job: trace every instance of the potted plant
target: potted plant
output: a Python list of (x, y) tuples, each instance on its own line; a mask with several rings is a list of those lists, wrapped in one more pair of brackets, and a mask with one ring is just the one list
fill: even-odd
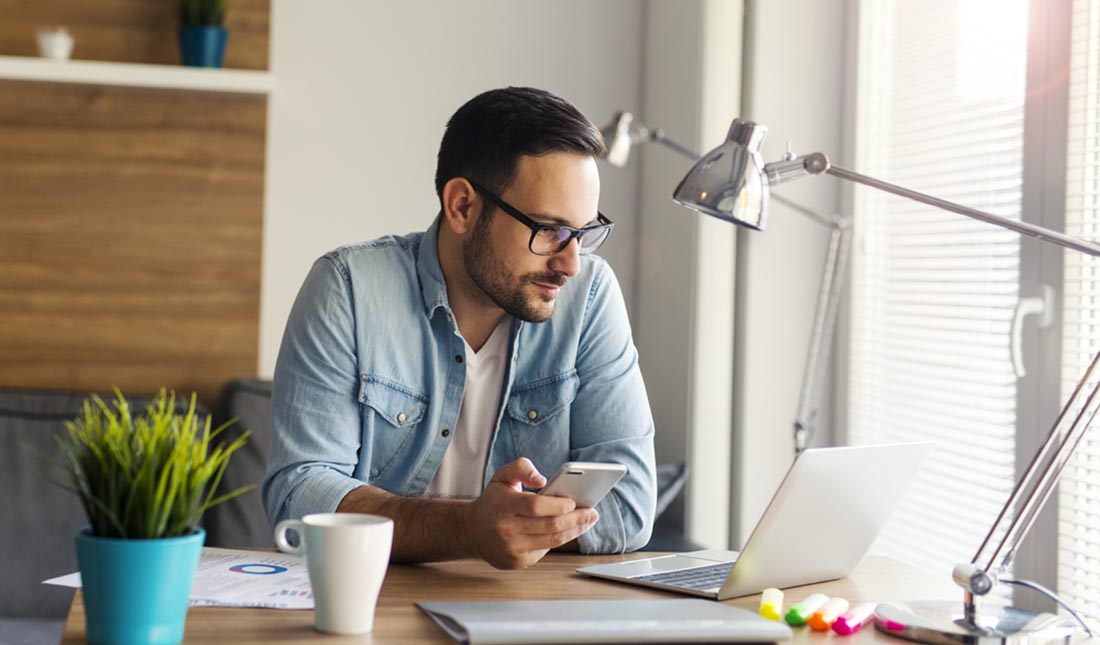
[(225, 15), (229, 0), (178, 0), (180, 26), (178, 31), (182, 63), (187, 66), (210, 67), (221, 68), (229, 32), (224, 26)]
[(194, 394), (189, 405), (178, 405), (175, 394), (161, 390), (144, 411), (133, 411), (120, 391), (110, 405), (94, 394), (84, 402), (82, 413), (66, 424), (67, 434), (58, 437), (61, 457), (50, 460), (55, 464), (54, 481), (78, 495), (90, 523), (76, 535), (77, 558), (82, 579), (88, 642), (94, 645), (112, 643), (167, 645), (182, 642), (189, 594), (206, 533), (197, 525), (204, 511), (251, 488), (246, 486), (218, 497), (214, 496), (232, 454), (246, 443), (247, 432), (228, 445), (214, 441), (228, 423), (212, 431), (210, 418), (200, 421)]

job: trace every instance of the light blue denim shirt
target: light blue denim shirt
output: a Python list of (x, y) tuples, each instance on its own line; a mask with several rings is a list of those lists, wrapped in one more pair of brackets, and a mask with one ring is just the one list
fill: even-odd
[[(275, 370), (273, 401), (274, 433), (262, 495), (271, 522), (334, 510), (348, 492), (366, 483), (405, 497), (422, 495), (435, 475), (451, 439), (462, 401), (465, 381), (465, 347), (450, 310), (437, 252), (439, 218), (427, 232), (379, 239), (334, 250), (315, 262), (299, 293), (288, 320)], [(498, 468), (525, 456), (548, 478), (566, 461), (618, 462), (627, 466), (629, 472), (598, 505), (599, 522), (578, 540), (583, 553), (617, 553), (642, 548), (651, 535), (656, 495), (652, 418), (621, 292), (612, 270), (601, 257), (581, 256), (579, 273), (561, 290), (553, 317), (546, 323), (512, 322), (510, 354), (502, 401), (483, 478), (484, 486)]]

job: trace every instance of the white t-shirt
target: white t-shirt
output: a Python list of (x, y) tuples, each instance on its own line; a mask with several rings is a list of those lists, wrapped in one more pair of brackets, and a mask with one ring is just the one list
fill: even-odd
[(451, 436), (451, 441), (438, 470), (426, 492), (430, 495), (473, 498), (480, 496), (493, 432), (499, 412), (509, 349), (508, 345), (511, 317), (506, 315), (477, 353), (466, 343), (466, 376), (464, 393), (456, 425)]

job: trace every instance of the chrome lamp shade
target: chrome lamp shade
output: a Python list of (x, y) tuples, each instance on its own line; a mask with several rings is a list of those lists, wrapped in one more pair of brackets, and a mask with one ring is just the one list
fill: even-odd
[(634, 120), (633, 113), (620, 111), (614, 117), (611, 123), (600, 131), (605, 143), (606, 150), (605, 157), (606, 161), (617, 167), (626, 167), (634, 141), (631, 132), (631, 125)]
[(674, 190), (673, 200), (691, 209), (746, 227), (761, 231), (766, 227), (769, 202), (768, 181), (762, 156), (761, 148), (767, 133), (766, 126), (735, 118), (723, 144), (702, 156)]

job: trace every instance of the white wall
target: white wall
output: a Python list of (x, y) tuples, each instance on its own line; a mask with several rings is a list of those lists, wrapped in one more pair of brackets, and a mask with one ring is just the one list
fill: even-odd
[[(736, 227), (693, 212), (670, 201), (673, 190), (694, 163), (655, 144), (640, 149), (642, 176), (640, 212), (643, 245), (639, 250), (639, 320), (636, 336), (657, 430), (656, 447), (659, 462), (687, 462), (690, 469), (685, 498), (668, 511), (674, 525), (682, 527), (689, 539), (706, 547), (723, 548), (728, 544), (732, 407), (734, 258)], [(731, 0), (698, 0), (673, 2), (650, 0), (646, 23), (645, 94), (637, 115), (650, 126), (663, 128), (669, 138), (697, 152), (721, 142), (740, 101), (742, 2)]]
[[(461, 104), (483, 90), (510, 85), (532, 85), (556, 92), (575, 104), (600, 126), (617, 110), (638, 104), (641, 96), (643, 3), (630, 0), (526, 0), (368, 2), (353, 0), (273, 0), (271, 65), (278, 85), (270, 99), (260, 343), (260, 375), (271, 377), (287, 314), (313, 259), (339, 245), (387, 234), (424, 230), (438, 211), (433, 181), (436, 155), (446, 120)], [(601, 251), (618, 273), (631, 312), (636, 311), (637, 170), (608, 172), (604, 166), (601, 207), (617, 224), (612, 237)]]
[[(829, 230), (773, 201), (769, 223), (764, 233), (746, 231), (739, 236), (737, 279), (734, 497), (741, 501), (732, 523), (733, 544), (743, 544), (793, 458), (793, 430), (803, 366), (808, 346), (818, 285), (828, 241)], [(824, 152), (841, 165), (844, 83), (845, 3), (798, 0), (747, 0), (743, 116), (770, 128), (763, 152), (766, 162), (780, 158), (789, 139), (796, 153)], [(778, 186), (772, 191), (820, 213), (837, 212), (841, 191), (840, 181), (824, 176)], [(824, 389), (816, 446), (830, 443), (833, 429), (831, 419), (833, 389), (830, 381)]]

